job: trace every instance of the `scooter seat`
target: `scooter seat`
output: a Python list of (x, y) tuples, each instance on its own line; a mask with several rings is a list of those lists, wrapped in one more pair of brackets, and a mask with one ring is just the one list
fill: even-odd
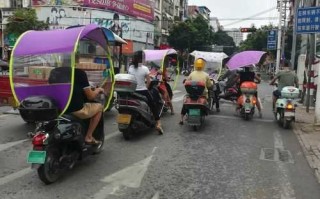
[(83, 120), (71, 114), (66, 114), (62, 115), (62, 117), (69, 120), (73, 122), (82, 122)]

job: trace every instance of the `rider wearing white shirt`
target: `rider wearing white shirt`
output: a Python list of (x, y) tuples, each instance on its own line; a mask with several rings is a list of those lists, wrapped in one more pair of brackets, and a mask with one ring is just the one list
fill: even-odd
[(132, 62), (133, 63), (129, 66), (128, 73), (135, 76), (137, 83), (137, 85), (136, 92), (148, 98), (148, 104), (151, 110), (156, 121), (156, 129), (160, 132), (158, 133), (163, 134), (163, 130), (162, 130), (158, 108), (156, 101), (157, 101), (151, 94), (148, 89), (150, 84), (150, 82), (149, 69), (145, 66), (141, 64), (142, 60), (142, 51), (139, 51), (135, 53)]
[[(148, 67), (145, 66), (140, 63), (139, 63), (137, 68), (134, 67), (134, 65), (131, 65), (129, 68), (128, 73), (134, 75), (136, 78), (137, 82), (137, 86), (136, 91), (147, 90), (148, 90), (145, 81), (146, 78), (147, 80), (148, 85), (150, 82), (150, 78), (146, 77), (149, 76), (149, 72), (150, 74)], [(148, 78), (149, 79), (149, 83), (148, 80)]]

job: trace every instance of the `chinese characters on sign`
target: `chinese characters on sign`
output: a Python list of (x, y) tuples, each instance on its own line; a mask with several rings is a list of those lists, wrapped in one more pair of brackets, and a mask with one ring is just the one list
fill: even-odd
[(276, 50), (277, 36), (277, 31), (275, 30), (270, 30), (272, 31), (268, 31), (268, 34), (267, 47), (268, 50)]
[(320, 32), (320, 7), (309, 7), (307, 8), (299, 8), (297, 12), (296, 25), (296, 32), (299, 33), (313, 33)]

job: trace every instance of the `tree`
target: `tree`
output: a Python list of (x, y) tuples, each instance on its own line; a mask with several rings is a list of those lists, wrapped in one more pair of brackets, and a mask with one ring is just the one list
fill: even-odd
[(8, 34), (13, 34), (17, 36), (18, 37), (19, 36), (26, 31), (31, 30), (41, 30), (48, 29), (48, 23), (41, 21), (38, 20), (36, 13), (34, 9), (25, 8), (21, 8), (14, 11), (13, 16), (12, 16), (8, 19), (8, 23), (6, 26), (5, 33)]
[[(255, 32), (248, 35), (247, 39), (240, 44), (240, 50), (255, 50), (268, 51), (267, 47), (268, 31), (273, 30), (271, 29), (276, 29), (278, 28), (271, 25), (267, 25), (269, 26), (264, 26), (260, 28)], [(292, 40), (292, 36), (293, 32), (292, 33), (292, 28), (289, 28), (286, 32), (285, 43), (284, 50), (284, 54), (286, 59), (290, 59), (291, 57)], [(276, 50), (272, 50), (271, 52), (275, 58), (276, 55)], [(296, 42), (299, 43), (299, 40)]]
[(187, 48), (190, 53), (194, 50), (207, 51), (212, 51), (212, 44), (218, 45), (225, 46), (223, 51), (227, 54), (232, 54), (236, 48), (232, 37), (228, 36), (225, 31), (219, 30), (215, 33), (212, 28), (209, 24), (202, 16), (198, 16), (197, 18), (193, 19), (189, 19), (184, 22), (180, 22), (175, 24), (169, 31), (169, 35), (168, 40), (169, 44), (174, 48), (182, 52), (184, 52)]
[(184, 50), (188, 49), (190, 53), (191, 51), (196, 50), (200, 50), (207, 47), (212, 45), (213, 43), (213, 34), (212, 27), (210, 27), (208, 23), (202, 16), (198, 16), (197, 18), (193, 19), (189, 19), (184, 22), (180, 22), (173, 25), (173, 27), (169, 30), (168, 43), (174, 48), (181, 51), (186, 51)]
[(225, 53), (228, 55), (230, 55), (235, 51), (236, 47), (236, 46), (232, 37), (228, 35), (225, 31), (219, 30), (218, 31), (214, 33), (213, 37), (214, 43), (215, 45), (224, 46), (223, 51)]

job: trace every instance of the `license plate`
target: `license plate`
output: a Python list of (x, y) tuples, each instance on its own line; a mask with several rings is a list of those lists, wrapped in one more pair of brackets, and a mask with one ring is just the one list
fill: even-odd
[(29, 163), (44, 164), (46, 157), (46, 151), (39, 151), (31, 150), (33, 151), (29, 151), (27, 159), (28, 164)]
[(285, 112), (284, 115), (286, 117), (291, 117), (295, 116), (295, 113), (293, 112)]
[(189, 115), (192, 116), (200, 116), (200, 109), (189, 109)]
[(131, 118), (132, 116), (129, 114), (119, 114), (117, 117), (117, 123), (122, 124), (130, 124)]

